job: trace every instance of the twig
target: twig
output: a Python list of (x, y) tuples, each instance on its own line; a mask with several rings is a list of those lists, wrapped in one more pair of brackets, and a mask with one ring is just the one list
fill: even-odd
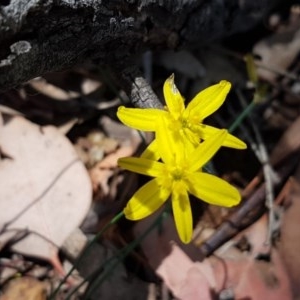
[[(227, 241), (237, 234), (241, 230), (252, 224), (256, 219), (260, 217), (265, 210), (266, 187), (263, 183), (243, 204), (238, 210), (231, 215), (228, 220), (223, 223), (214, 234), (200, 247), (200, 251), (204, 256), (208, 256)], [(277, 168), (278, 181), (274, 184), (274, 188), (276, 188), (283, 182), (284, 182), (289, 175), (294, 169), (299, 161), (299, 153), (291, 153), (285, 161), (281, 162), (281, 166)]]
[[(281, 160), (276, 162), (277, 180), (275, 181), (272, 177), (273, 170), (271, 166), (268, 162), (268, 157), (265, 149), (263, 150), (257, 146), (254, 146), (259, 159), (268, 167), (264, 170), (266, 178), (266, 183), (262, 184), (243, 204), (236, 212), (231, 215), (231, 217), (220, 226), (213, 236), (208, 239), (200, 248), (200, 250), (204, 256), (208, 256), (227, 241), (237, 234), (242, 229), (252, 224), (265, 210), (265, 200), (268, 196), (268, 203), (272, 201), (271, 208), (272, 216), (270, 216), (270, 225), (275, 224), (275, 218), (272, 207), (273, 205), (273, 198), (272, 196), (274, 188), (278, 187), (283, 182), (296, 166), (299, 159), (299, 153), (294, 150), (298, 148), (298, 144), (292, 148), (288, 149), (288, 152), (281, 156)], [(262, 146), (263, 145), (259, 134), (256, 137)]]
[[(269, 210), (269, 220), (268, 235), (266, 238), (266, 244), (270, 246), (273, 233), (273, 230), (275, 222), (274, 199), (274, 193), (273, 184), (277, 179), (276, 174), (270, 164), (269, 160), (269, 156), (266, 149), (264, 142), (259, 130), (251, 114), (249, 114), (248, 117), (251, 121), (250, 123), (253, 129), (255, 137), (257, 142), (256, 145), (257, 151), (255, 152), (257, 157), (261, 163), (266, 184), (266, 206)], [(237, 89), (236, 92), (239, 98), (242, 105), (246, 107), (246, 102), (244, 97), (240, 89)]]
[(162, 109), (163, 107), (162, 103), (161, 103), (149, 84), (145, 79), (136, 65), (123, 65), (119, 66), (113, 70), (115, 78), (120, 82), (122, 87), (124, 87), (125, 91), (130, 97), (132, 104), (137, 107), (144, 108), (158, 108)]

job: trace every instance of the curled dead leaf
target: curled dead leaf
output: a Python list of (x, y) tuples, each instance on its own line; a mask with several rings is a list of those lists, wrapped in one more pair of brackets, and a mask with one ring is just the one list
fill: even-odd
[(0, 133), (0, 148), (10, 156), (0, 161), (0, 180), (1, 184), (0, 195), (0, 243), (11, 242), (14, 250), (27, 255), (36, 256), (54, 261), (59, 248), (71, 232), (82, 222), (90, 207), (92, 195), (90, 179), (84, 166), (78, 159), (75, 151), (68, 139), (52, 126), (40, 127), (20, 117), (14, 117), (4, 124)]
[(3, 295), (0, 298), (0, 300), (25, 300), (23, 299), (30, 300), (46, 300), (46, 292), (45, 285), (41, 282), (33, 278), (29, 277), (21, 277), (23, 278), (19, 278), (12, 280), (5, 290)]

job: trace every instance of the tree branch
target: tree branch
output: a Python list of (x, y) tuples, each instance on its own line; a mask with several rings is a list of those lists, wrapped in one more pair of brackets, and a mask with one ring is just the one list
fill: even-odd
[[(177, 49), (207, 42), (226, 35), (249, 28), (262, 17), (275, 1), (261, 0), (230, 1), (222, 0), (201, 1), (197, 0), (116, 0), (112, 1), (72, 0), (9, 0), (0, 3), (0, 90), (8, 89), (47, 72), (65, 69), (88, 60), (96, 61), (100, 64), (113, 66), (121, 62), (126, 61), (148, 49)], [(132, 87), (146, 85), (141, 77), (132, 74), (128, 77), (134, 78)], [(152, 91), (147, 97), (148, 90), (144, 96), (149, 99), (153, 96)], [(133, 89), (133, 101), (137, 101), (134, 95), (138, 93)], [(146, 105), (155, 106), (159, 104), (154, 102)], [(130, 73), (128, 68), (123, 77)]]

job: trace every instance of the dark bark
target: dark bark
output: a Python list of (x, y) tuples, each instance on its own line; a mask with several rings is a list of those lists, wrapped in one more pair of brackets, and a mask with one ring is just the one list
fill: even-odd
[[(8, 89), (35, 77), (51, 71), (56, 71), (71, 67), (90, 59), (100, 65), (104, 64), (108, 65), (123, 77), (124, 88), (131, 92), (132, 82), (128, 81), (128, 66), (130, 60), (136, 55), (141, 53), (146, 49), (177, 49), (207, 42), (250, 27), (261, 18), (270, 7), (274, 5), (274, 0), (179, 0), (113, 0), (109, 1), (77, 0), (1, 0), (0, 8), (0, 90)], [(143, 104), (136, 103), (140, 106), (157, 106), (157, 103), (148, 103), (147, 99), (152, 97), (147, 91)], [(145, 84), (141, 79), (134, 86), (138, 88), (140, 83)], [(122, 74), (123, 68), (127, 70), (127, 74)], [(136, 74), (130, 77), (137, 78)]]

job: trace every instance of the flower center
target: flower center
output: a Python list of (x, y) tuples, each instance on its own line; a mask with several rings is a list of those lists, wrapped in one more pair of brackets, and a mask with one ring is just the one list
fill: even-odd
[(194, 123), (190, 121), (192, 120), (185, 118), (180, 118), (181, 126), (181, 127), (183, 130), (187, 129), (195, 133), (196, 133), (197, 127), (197, 123)]
[(171, 172), (171, 177), (172, 175), (173, 180), (178, 181), (182, 180), (183, 175), (183, 171), (177, 168)]
[(190, 125), (187, 119), (183, 118), (181, 120), (181, 124), (183, 128), (189, 128)]

